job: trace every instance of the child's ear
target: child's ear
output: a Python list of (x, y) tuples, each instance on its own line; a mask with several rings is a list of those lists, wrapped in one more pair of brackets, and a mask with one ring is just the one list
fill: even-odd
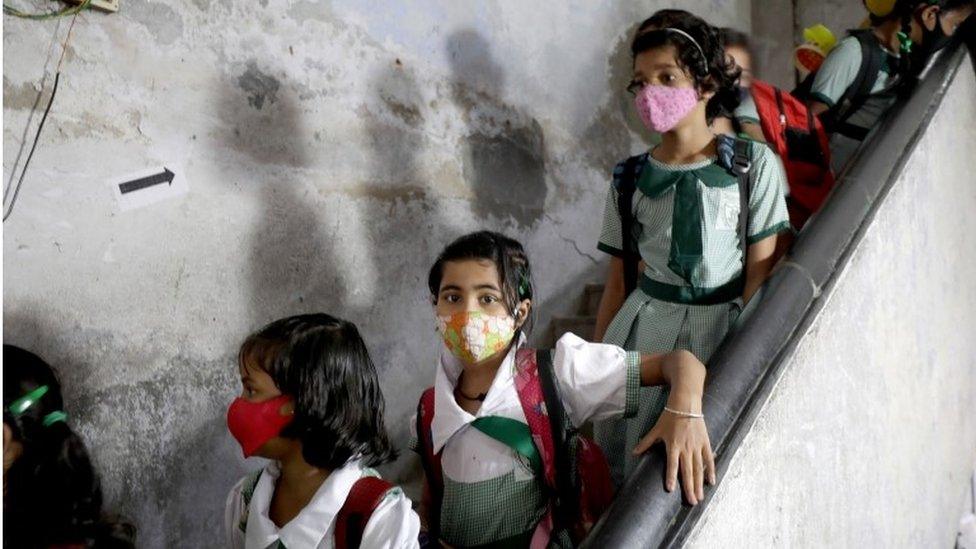
[(933, 5), (921, 7), (918, 13), (918, 18), (923, 27), (929, 31), (934, 31), (937, 24), (939, 24), (938, 15), (940, 11), (939, 6)]
[(525, 323), (531, 310), (532, 304), (531, 299), (526, 299), (521, 301), (516, 308), (514, 316), (516, 321), (516, 329), (521, 328)]

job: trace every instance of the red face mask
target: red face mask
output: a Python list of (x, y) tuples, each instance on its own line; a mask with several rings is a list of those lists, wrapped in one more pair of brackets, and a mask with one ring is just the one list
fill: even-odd
[(281, 415), (280, 408), (291, 401), (291, 397), (284, 395), (280, 396), (260, 402), (251, 402), (239, 397), (234, 400), (228, 408), (227, 419), (228, 427), (231, 433), (240, 444), (245, 457), (251, 457), (264, 444), (281, 433), (282, 429), (292, 421), (293, 415)]

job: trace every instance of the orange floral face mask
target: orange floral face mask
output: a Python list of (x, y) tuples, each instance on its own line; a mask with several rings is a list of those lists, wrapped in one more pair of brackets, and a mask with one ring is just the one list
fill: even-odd
[(480, 362), (507, 348), (515, 334), (515, 320), (508, 316), (493, 316), (480, 311), (464, 311), (448, 316), (437, 316), (438, 329), (448, 350), (461, 361), (468, 364)]

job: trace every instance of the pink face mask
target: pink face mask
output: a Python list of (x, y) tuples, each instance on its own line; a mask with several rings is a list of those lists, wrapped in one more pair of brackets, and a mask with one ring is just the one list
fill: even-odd
[(672, 130), (698, 104), (698, 92), (693, 88), (680, 88), (656, 85), (646, 85), (636, 94), (635, 103), (639, 115), (644, 124), (653, 131), (662, 133)]

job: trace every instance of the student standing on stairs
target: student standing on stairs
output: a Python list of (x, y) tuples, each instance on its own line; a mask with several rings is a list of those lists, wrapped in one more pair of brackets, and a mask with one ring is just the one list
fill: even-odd
[[(772, 266), (777, 234), (789, 227), (784, 195), (785, 175), (777, 157), (766, 145), (712, 134), (708, 122), (736, 98), (735, 82), (740, 73), (725, 55), (717, 30), (692, 14), (678, 10), (662, 10), (641, 24), (632, 45), (634, 75), (631, 87), (639, 114), (649, 129), (662, 133), (662, 143), (650, 151), (618, 163), (607, 199), (599, 249), (613, 255), (595, 329), (595, 338), (631, 350), (654, 353), (686, 349), (706, 363), (745, 304), (766, 278)], [(644, 389), (636, 418), (596, 425), (597, 440), (610, 457), (617, 483), (633, 468), (636, 459), (627, 452), (662, 412), (668, 392), (660, 388)], [(637, 262), (645, 265), (639, 275)]]

